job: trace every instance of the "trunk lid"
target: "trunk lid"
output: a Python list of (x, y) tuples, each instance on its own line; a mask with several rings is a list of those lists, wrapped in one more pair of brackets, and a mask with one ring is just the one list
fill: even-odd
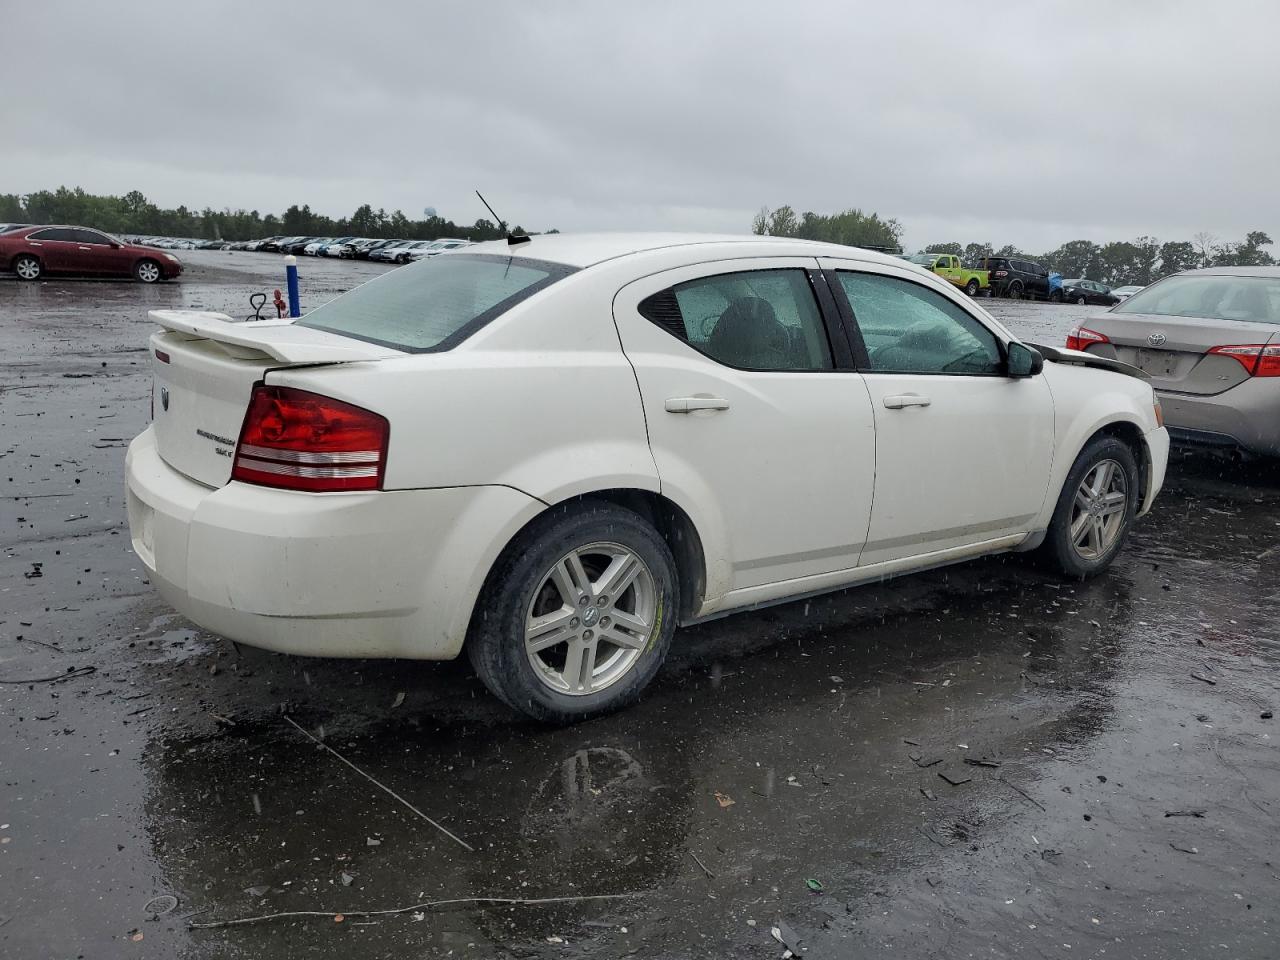
[(1108, 337), (1119, 360), (1141, 369), (1151, 377), (1153, 387), (1158, 390), (1205, 395), (1222, 393), (1250, 378), (1248, 372), (1234, 357), (1209, 353), (1212, 347), (1233, 344), (1267, 344), (1278, 332), (1275, 324), (1230, 320), (1204, 319), (1158, 315), (1109, 313), (1087, 321), (1082, 325)]
[(150, 337), (153, 384), (154, 426), (159, 454), (170, 466), (196, 481), (211, 487), (223, 486), (229, 480), (236, 445), (254, 384), (274, 369), (292, 366), (380, 360), (404, 355), (400, 351), (279, 320), (237, 322), (224, 315), (210, 312), (159, 310), (149, 314), (163, 329)]

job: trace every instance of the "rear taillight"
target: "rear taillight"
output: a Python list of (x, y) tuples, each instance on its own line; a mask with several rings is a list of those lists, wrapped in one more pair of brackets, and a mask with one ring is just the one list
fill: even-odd
[(1081, 326), (1069, 331), (1066, 341), (1066, 349), (1083, 351), (1092, 344), (1109, 343), (1109, 338), (1105, 335)]
[(381, 488), (390, 426), (385, 418), (363, 408), (308, 391), (259, 383), (254, 387), (237, 446), (231, 479), (259, 485), (314, 492), (373, 490)]
[(1215, 346), (1208, 351), (1209, 354), (1229, 356), (1238, 361), (1250, 376), (1263, 377), (1280, 377), (1280, 345), (1241, 344)]
[(994, 272), (993, 277), (1000, 278), (1008, 276), (1008, 271), (1004, 270), (998, 270)]

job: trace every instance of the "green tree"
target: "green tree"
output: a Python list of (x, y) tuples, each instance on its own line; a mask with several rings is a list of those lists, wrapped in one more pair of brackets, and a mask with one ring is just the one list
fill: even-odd
[(1201, 258), (1193, 243), (1186, 241), (1168, 241), (1161, 246), (1159, 256), (1160, 262), (1159, 275), (1163, 276), (1198, 267), (1201, 263)]
[(951, 242), (949, 243), (938, 243), (927, 245), (922, 252), (928, 254), (952, 254), (958, 256), (963, 257), (965, 253), (965, 249), (959, 242)]
[(991, 243), (976, 243), (972, 242), (965, 245), (963, 253), (963, 259), (965, 263), (971, 267), (976, 267), (980, 260), (993, 255), (993, 249)]
[(1044, 259), (1050, 268), (1059, 272), (1066, 278), (1094, 278), (1100, 274), (1100, 249), (1097, 244), (1086, 240), (1077, 240), (1066, 243), (1051, 253), (1045, 255)]

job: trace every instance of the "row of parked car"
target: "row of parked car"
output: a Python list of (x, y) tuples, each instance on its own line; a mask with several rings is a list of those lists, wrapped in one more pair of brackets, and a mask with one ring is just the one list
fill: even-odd
[(903, 259), (929, 270), (973, 296), (986, 295), (1013, 298), (1112, 306), (1144, 288), (1133, 285), (1112, 288), (1105, 284), (1084, 278), (1064, 279), (1061, 275), (1036, 262), (1017, 258), (992, 256), (980, 259), (978, 269), (971, 269), (964, 266), (960, 257), (952, 254), (921, 253), (913, 255), (902, 255)]
[(201, 240), (158, 237), (134, 237), (132, 242), (160, 249), (204, 249), (273, 252), (297, 255), (322, 256), (349, 259), (366, 259), (397, 263), (405, 263), (429, 257), (445, 251), (470, 245), (471, 241), (457, 238), (444, 238), (433, 240), (384, 239), (355, 237), (276, 236), (258, 240), (244, 241)]

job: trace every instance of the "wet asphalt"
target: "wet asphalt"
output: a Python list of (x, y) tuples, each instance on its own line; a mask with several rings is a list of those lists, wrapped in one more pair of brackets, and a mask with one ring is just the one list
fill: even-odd
[[(1259, 958), (1280, 956), (1280, 759), (1273, 711), (1280, 699), (1280, 468), (1177, 452), (1165, 490), (1109, 574), (1086, 583), (1060, 582), (1009, 556), (730, 618), (678, 633), (670, 662), (641, 705), (571, 729), (543, 729), (512, 716), (490, 698), (464, 664), (310, 660), (237, 649), (174, 615), (154, 594), (129, 546), (122, 489), (124, 446), (148, 423), (147, 308), (194, 307), (249, 314), (248, 293), (283, 285), (283, 261), (272, 255), (190, 251), (182, 281), (155, 287), (100, 281), (0, 282), (0, 957), (18, 958), (555, 957), (781, 957), (769, 929), (780, 922), (808, 957)], [(1094, 308), (995, 301), (987, 305), (1019, 334), (1053, 343)], [(304, 308), (384, 270), (380, 265), (303, 260)], [(474, 848), (470, 853), (289, 725), (286, 715)], [(533, 905), (461, 903), (372, 917), (353, 912), (469, 898), (604, 897)], [(211, 929), (188, 925), (283, 911), (344, 912)]]

